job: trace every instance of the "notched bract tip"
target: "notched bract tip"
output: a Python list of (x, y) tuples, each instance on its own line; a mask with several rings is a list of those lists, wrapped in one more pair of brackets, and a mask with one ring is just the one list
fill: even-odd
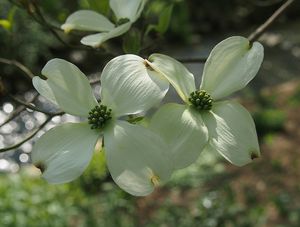
[(36, 168), (38, 168), (41, 172), (42, 174), (46, 169), (46, 165), (43, 163), (39, 162), (39, 163), (34, 164)]
[(253, 46), (253, 44), (254, 42), (250, 40), (249, 41), (249, 45), (248, 49), (250, 50)]
[(39, 78), (43, 80), (46, 80), (49, 79), (45, 76), (44, 75), (40, 75)]
[(251, 160), (257, 159), (259, 157), (257, 153), (255, 152), (251, 152)]
[(147, 69), (151, 71), (155, 71), (151, 65), (149, 64), (150, 62), (146, 59), (145, 58), (144, 62), (143, 62)]
[(151, 178), (151, 182), (155, 187), (159, 186), (160, 182), (160, 178), (156, 175), (153, 175)]

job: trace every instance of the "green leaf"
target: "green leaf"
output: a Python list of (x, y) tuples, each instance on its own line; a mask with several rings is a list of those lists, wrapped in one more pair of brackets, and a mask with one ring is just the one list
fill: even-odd
[(7, 18), (8, 19), (0, 19), (0, 26), (1, 26), (8, 31), (12, 31), (13, 22), (15, 13), (16, 12), (16, 8), (15, 6), (11, 8), (8, 13)]
[(151, 24), (150, 23), (147, 27), (145, 34), (145, 36), (149, 36), (148, 35), (152, 30), (156, 30), (157, 26), (158, 25)]
[(102, 1), (94, 0), (81, 0), (80, 3), (80, 5), (82, 8), (89, 9), (96, 11), (104, 15), (107, 15), (110, 9), (109, 4), (109, 0), (100, 0)]
[(0, 22), (0, 26), (1, 26), (5, 29), (9, 31), (11, 29), (11, 25), (10, 21), (5, 19), (1, 19)]
[(141, 46), (141, 32), (136, 29), (131, 29), (131, 31), (126, 34), (123, 41), (123, 49), (125, 53), (127, 53), (138, 54), (140, 50)]
[(172, 14), (173, 9), (173, 5), (174, 4), (170, 5), (164, 9), (161, 13), (161, 15), (160, 15), (158, 24), (156, 28), (157, 31), (162, 34), (166, 32), (169, 26), (170, 21)]
[(14, 5), (9, 11), (7, 19), (8, 19), (11, 24), (13, 23), (14, 16), (17, 9), (16, 5), (15, 7)]
[(166, 7), (161, 11), (159, 19), (158, 24), (150, 24), (148, 25), (146, 30), (145, 35), (146, 36), (153, 30), (161, 34), (165, 33), (167, 30), (169, 26), (172, 13), (173, 9), (173, 4)]
[(109, 1), (107, 0), (100, 0), (102, 1), (96, 0), (88, 0), (89, 3), (91, 8), (98, 11), (98, 12), (102, 13), (106, 15), (109, 11), (110, 9), (109, 5)]

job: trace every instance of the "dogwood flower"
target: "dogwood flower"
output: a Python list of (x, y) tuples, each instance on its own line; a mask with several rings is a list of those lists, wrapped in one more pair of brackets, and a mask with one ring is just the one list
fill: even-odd
[(170, 57), (159, 54), (154, 54), (149, 57), (148, 65), (154, 70), (165, 76), (173, 86), (186, 105), (170, 103), (163, 106), (154, 114), (149, 127), (166, 141), (171, 147), (174, 168), (183, 168), (189, 165), (195, 161), (203, 149), (218, 152), (226, 159), (233, 164), (239, 166), (245, 165), (260, 155), (258, 141), (254, 122), (248, 111), (239, 104), (230, 100), (226, 101), (222, 101), (223, 98), (244, 87), (252, 80), (257, 73), (263, 60), (263, 46), (257, 42), (251, 43), (244, 37), (231, 37), (221, 42), (214, 47), (205, 64), (200, 88), (196, 89), (194, 77), (181, 63)]
[(86, 36), (81, 39), (81, 43), (85, 45), (95, 47), (99, 47), (101, 44), (109, 39), (119, 36), (125, 33), (129, 30), (131, 26), (139, 17), (144, 7), (146, 0), (110, 0), (109, 4), (117, 19), (117, 25), (114, 24), (108, 19), (104, 16), (96, 12), (89, 10), (80, 10), (75, 12), (68, 17), (66, 22), (60, 27), (67, 33), (74, 29), (86, 31), (99, 32), (101, 33), (98, 33)]
[(88, 119), (80, 123), (66, 123), (51, 129), (47, 132), (35, 143), (32, 153), (32, 161), (41, 171), (44, 178), (49, 182), (55, 184), (69, 182), (80, 176), (91, 160), (97, 140), (103, 135), (105, 143), (104, 147), (108, 168), (115, 182), (124, 190), (133, 195), (141, 196), (149, 194), (160, 181), (169, 179), (172, 169), (168, 164), (167, 146), (158, 135), (139, 125), (134, 125), (120, 119), (120, 117), (145, 111), (159, 103), (168, 90), (168, 81), (157, 73), (148, 69), (144, 59), (134, 55), (125, 55), (114, 58), (106, 65), (101, 76), (101, 103), (98, 103), (94, 96), (87, 77), (74, 65), (62, 59), (53, 59), (46, 64), (42, 71), (42, 75), (48, 79), (44, 80), (39, 77), (33, 77), (33, 85), (39, 93), (57, 105), (67, 113)]

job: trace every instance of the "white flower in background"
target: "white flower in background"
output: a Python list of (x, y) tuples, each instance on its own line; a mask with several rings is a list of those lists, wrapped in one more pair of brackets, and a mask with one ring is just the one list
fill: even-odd
[(119, 36), (125, 33), (129, 30), (131, 26), (139, 17), (144, 7), (146, 0), (110, 0), (109, 4), (117, 19), (117, 26), (110, 21), (104, 16), (96, 12), (89, 10), (80, 10), (75, 12), (68, 17), (66, 22), (60, 27), (67, 33), (74, 29), (79, 30), (97, 32), (101, 32), (86, 36), (81, 39), (81, 43), (85, 45), (95, 47), (99, 47), (101, 44), (109, 39)]
[(182, 168), (187, 166), (195, 161), (203, 148), (210, 151), (214, 150), (220, 153), (226, 159), (233, 164), (240, 166), (247, 164), (253, 159), (260, 156), (258, 141), (254, 122), (248, 111), (239, 104), (233, 101), (222, 101), (223, 98), (244, 87), (252, 80), (257, 73), (263, 60), (263, 46), (259, 43), (255, 41), (252, 45), (246, 38), (240, 37), (231, 37), (217, 44), (210, 54), (205, 64), (200, 88), (196, 89), (194, 77), (183, 65), (174, 59), (164, 55), (158, 54), (150, 55), (148, 64), (156, 71), (165, 76), (173, 86), (186, 105), (172, 104), (166, 104), (155, 113), (150, 123), (150, 128), (164, 139), (171, 147), (173, 163), (174, 168)]
[(81, 123), (67, 123), (53, 128), (47, 132), (35, 143), (32, 153), (32, 162), (41, 169), (43, 177), (50, 183), (62, 183), (71, 181), (80, 176), (91, 160), (97, 140), (103, 135), (105, 143), (105, 153), (108, 167), (114, 181), (123, 189), (131, 194), (140, 196), (149, 194), (160, 180), (165, 180), (170, 177), (172, 169), (169, 165), (168, 155), (164, 154), (169, 150), (160, 137), (140, 125), (134, 125), (118, 118), (131, 114), (141, 113), (158, 104), (165, 95), (168, 89), (168, 81), (160, 75), (148, 69), (144, 59), (133, 55), (125, 55), (114, 58), (106, 65), (101, 76), (101, 103), (98, 103), (92, 92), (88, 79), (76, 66), (62, 59), (54, 59), (48, 62), (43, 69), (42, 74), (48, 79), (44, 80), (39, 77), (33, 77), (33, 85), (39, 93), (57, 105), (67, 113), (89, 119)]

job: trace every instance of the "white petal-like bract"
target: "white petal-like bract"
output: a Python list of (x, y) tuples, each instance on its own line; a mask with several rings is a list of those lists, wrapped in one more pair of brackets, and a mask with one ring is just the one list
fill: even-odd
[(208, 92), (215, 100), (220, 99), (231, 94), (236, 91), (241, 89), (247, 85), (256, 75), (262, 63), (264, 54), (263, 47), (260, 43), (256, 42), (251, 44), (247, 38), (235, 36), (224, 40), (215, 46), (209, 56), (205, 64), (203, 73), (202, 82), (200, 88)]
[(46, 80), (44, 80), (37, 76), (35, 76), (34, 78), (33, 76), (32, 82), (34, 87), (38, 92), (39, 93), (50, 101), (54, 104), (58, 106), (58, 104), (51, 88), (48, 84)]
[(114, 114), (117, 116), (140, 113), (147, 110), (156, 105), (163, 99), (169, 87), (168, 81), (162, 76), (146, 66), (145, 60), (140, 57), (135, 55), (128, 54), (119, 56), (111, 60), (105, 67), (100, 78), (101, 82), (101, 97), (102, 103), (112, 109)]
[(117, 19), (121, 19), (128, 18), (132, 23), (136, 21), (140, 15), (143, 9), (146, 2), (146, 0), (129, 0), (131, 1), (125, 0), (110, 0), (110, 6), (117, 18)]
[(84, 117), (88, 116), (88, 112), (98, 104), (96, 99), (93, 94), (88, 80), (86, 76), (73, 64), (62, 59), (57, 59), (57, 58), (49, 61), (44, 67), (41, 74), (48, 78), (43, 83), (41, 78), (34, 78), (33, 84), (37, 91), (42, 95), (52, 101), (55, 100), (61, 109), (70, 114)]
[(259, 145), (254, 122), (251, 116), (247, 110), (239, 104), (235, 102), (231, 101), (226, 101), (213, 104), (213, 109), (208, 113), (202, 114), (202, 117), (205, 123), (208, 128), (210, 139), (210, 144), (211, 148), (219, 152), (226, 159), (233, 164), (238, 166), (242, 166), (250, 162), (255, 158), (260, 157)]
[(195, 86), (195, 82), (193, 74), (188, 71), (185, 66), (176, 60), (168, 56), (160, 54), (152, 54), (149, 58), (149, 65), (157, 71), (162, 73), (165, 76), (175, 89), (179, 95), (182, 98), (183, 102), (184, 100), (187, 104), (190, 93), (196, 90)]
[(171, 103), (163, 106), (154, 114), (150, 122), (149, 128), (152, 130), (164, 140), (170, 148), (169, 153), (174, 169), (184, 168), (195, 162), (208, 141), (208, 131), (202, 119), (200, 114), (194, 110), (184, 105)]
[(104, 16), (94, 11), (88, 10), (80, 10), (73, 13), (69, 16), (68, 17), (66, 21), (61, 27), (65, 32), (68, 32), (74, 29), (86, 31), (94, 31), (103, 32), (112, 30), (115, 26), (112, 22), (111, 22)]
[(139, 125), (130, 124), (124, 121), (117, 121), (115, 125), (104, 131), (105, 153), (108, 167), (111, 175), (114, 180), (122, 189), (131, 194), (137, 196), (144, 196), (149, 194), (153, 191), (155, 186), (160, 182), (164, 182), (170, 178), (172, 171), (171, 163), (166, 152), (168, 152), (168, 147), (158, 136), (149, 130)]
[(101, 44), (109, 39), (114, 38), (123, 34), (129, 30), (131, 26), (131, 22), (128, 22), (126, 23), (116, 27), (108, 32), (104, 32), (90, 35), (86, 36), (81, 39), (81, 43), (85, 45), (90, 46), (96, 48), (100, 46), (101, 46)]
[(90, 127), (87, 123), (67, 123), (51, 129), (42, 136), (35, 144), (31, 155), (33, 163), (43, 172), (42, 176), (50, 183), (56, 184), (69, 182), (80, 176), (88, 165), (92, 157), (95, 145), (100, 135), (96, 130), (91, 130)]

